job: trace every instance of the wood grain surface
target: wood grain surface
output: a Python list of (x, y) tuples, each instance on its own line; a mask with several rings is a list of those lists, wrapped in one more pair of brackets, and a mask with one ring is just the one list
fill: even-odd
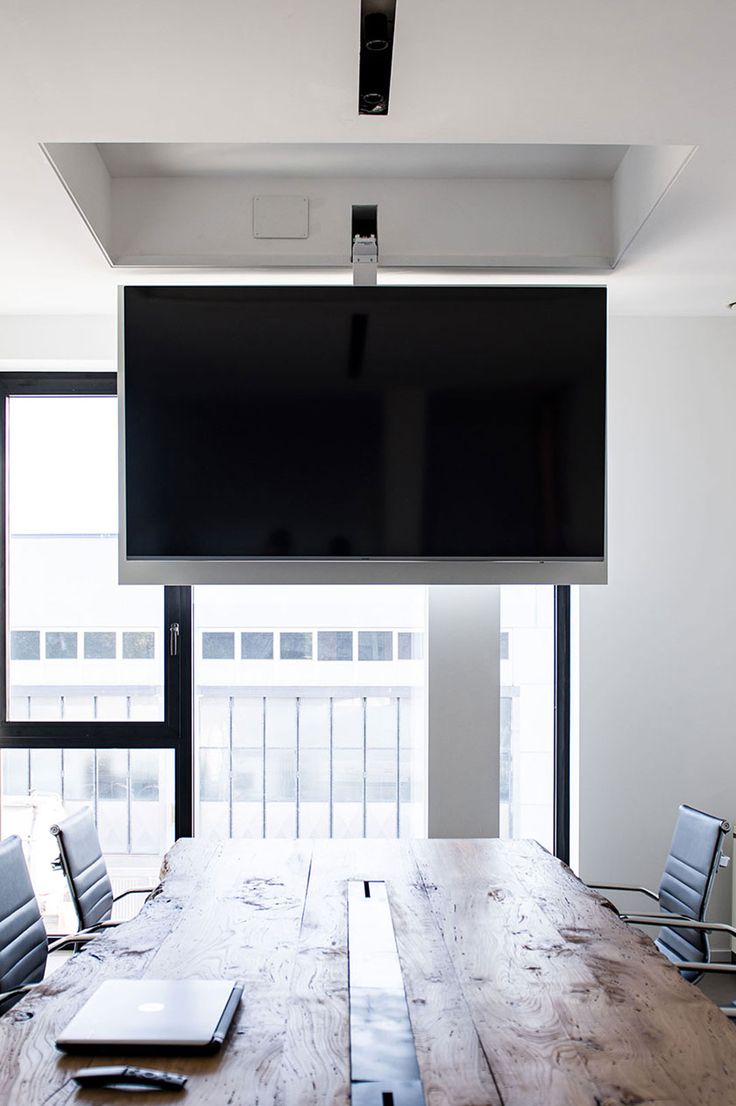
[(736, 1105), (736, 1026), (662, 958), (649, 939), (621, 922), (605, 899), (582, 885), (570, 871), (533, 842), (473, 841), (181, 841), (166, 855), (159, 887), (137, 917), (92, 942), (0, 1020), (0, 1102), (5, 1106), (99, 1106), (131, 1100), (119, 1092), (79, 1090), (70, 1077), (82, 1065), (121, 1061), (111, 1056), (65, 1057), (54, 1048), (55, 1037), (105, 978), (226, 978), (244, 982), (244, 998), (222, 1053), (209, 1058), (147, 1057), (139, 1063), (188, 1075), (186, 1094), (136, 1093), (136, 1104), (185, 1102), (190, 1106), (349, 1106), (350, 1092), (346, 882), (351, 878), (386, 881), (427, 1106), (718, 1106)]

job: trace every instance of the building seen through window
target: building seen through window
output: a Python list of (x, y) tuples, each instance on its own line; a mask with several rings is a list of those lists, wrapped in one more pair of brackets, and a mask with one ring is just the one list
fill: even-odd
[[(425, 769), (426, 743), (424, 706), (425, 668), (420, 644), (425, 632), (426, 589), (422, 587), (194, 587), (195, 625), (195, 733), (199, 832), (219, 836), (425, 836)], [(239, 656), (231, 645), (240, 637)]]

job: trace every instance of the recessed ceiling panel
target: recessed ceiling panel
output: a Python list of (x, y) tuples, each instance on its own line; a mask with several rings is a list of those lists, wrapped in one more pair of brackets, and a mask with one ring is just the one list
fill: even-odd
[[(602, 272), (615, 266), (692, 155), (694, 147), (579, 144), (387, 143), (56, 143), (43, 146), (52, 167), (111, 264), (116, 267), (238, 269), (278, 267), (349, 267), (352, 240), (351, 213), (356, 204), (377, 207), (381, 266), (386, 267), (466, 267), (475, 269)], [(264, 233), (252, 216), (259, 195), (279, 209), (298, 199), (310, 222), (301, 219), (295, 234), (280, 217), (273, 232)]]
[(623, 145), (594, 145), (426, 143), (245, 144), (207, 143), (98, 143), (97, 149), (111, 177), (228, 176), (335, 178), (514, 178), (611, 180), (628, 148)]

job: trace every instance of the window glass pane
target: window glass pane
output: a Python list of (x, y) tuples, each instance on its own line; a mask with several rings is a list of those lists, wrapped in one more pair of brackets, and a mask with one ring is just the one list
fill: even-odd
[(550, 850), (553, 846), (554, 674), (554, 588), (549, 585), (531, 586), (509, 585), (500, 587), (501, 612), (500, 787), (501, 837), (534, 838)]
[(396, 818), (396, 758), (389, 749), (368, 749), (366, 755), (366, 780), (367, 802), (372, 803), (390, 803), (392, 808), (388, 816)]
[(296, 795), (296, 761), (295, 750), (283, 749), (267, 749), (266, 796), (267, 800), (274, 801), (295, 801)]
[(49, 749), (38, 749), (30, 751), (30, 789), (32, 793), (55, 793), (58, 789), (58, 782), (60, 778), (62, 759), (61, 750)]
[(318, 635), (318, 659), (325, 661), (351, 661), (353, 657), (353, 632), (339, 631), (320, 631)]
[(257, 748), (262, 748), (264, 737), (264, 698), (260, 695), (256, 697), (239, 697), (234, 699), (232, 705), (232, 740), (234, 746)]
[(325, 803), (329, 802), (330, 782), (330, 760), (320, 749), (310, 748), (301, 751), (299, 768), (300, 782), (300, 801), (305, 802), (316, 802)]
[(422, 658), (423, 654), (423, 639), (421, 634), (406, 632), (399, 632), (397, 636), (398, 638), (398, 658), (401, 660), (417, 660)]
[[(2, 794), (6, 796), (23, 795), (30, 794), (31, 789), (30, 774), (30, 757), (27, 749), (7, 749), (2, 751)], [(5, 825), (3, 830), (5, 836), (10, 832)]]
[(137, 749), (130, 752), (130, 787), (132, 800), (148, 802), (158, 802), (160, 795), (160, 785), (158, 767), (158, 750)]
[[(3, 836), (18, 834), (22, 841), (35, 891), (49, 932), (73, 932), (78, 926), (62, 872), (51, 866), (59, 851), (49, 827), (85, 806), (92, 809), (115, 895), (131, 887), (153, 887), (157, 882), (163, 855), (174, 839), (174, 756), (172, 750), (110, 749), (2, 749), (0, 767), (3, 785), (0, 812)], [(131, 895), (115, 906), (113, 917), (124, 921), (139, 909), (143, 898)]]
[[(363, 787), (363, 748), (342, 748), (334, 750), (333, 779), (334, 798), (336, 802), (350, 802), (361, 803)], [(361, 831), (357, 836), (363, 836)]]
[(40, 660), (40, 632), (36, 630), (20, 630), (18, 631), (12, 631), (10, 636), (11, 642), (11, 660)]
[[(328, 749), (330, 742), (331, 716), (331, 701), (325, 697), (316, 698), (308, 697), (301, 697), (299, 708), (299, 729), (300, 743), (302, 750), (309, 748)], [(323, 756), (323, 760), (328, 759)]]
[(224, 696), (214, 695), (199, 699), (199, 724), (198, 728), (200, 744), (204, 746), (228, 747), (230, 739), (230, 699)]
[(280, 655), (282, 660), (302, 659), (309, 660), (312, 656), (312, 634), (303, 632), (282, 632), (280, 635)]
[[(417, 647), (425, 631), (426, 595), (425, 587), (213, 586), (193, 589), (194, 633), (240, 635), (240, 657), (204, 659), (200, 649), (194, 659), (197, 780), (196, 833), (216, 836), (424, 836), (426, 832), (426, 724), (424, 710), (425, 664)], [(357, 633), (364, 634), (363, 652), (384, 662), (383, 666), (358, 665), (355, 642)], [(396, 625), (405, 636), (401, 661), (392, 644)], [(275, 640), (277, 663), (260, 664), (272, 660)]]
[(359, 660), (378, 661), (391, 661), (393, 656), (392, 645), (393, 632), (379, 631), (359, 631)]
[(129, 776), (127, 751), (118, 749), (105, 749), (98, 752), (97, 773), (98, 798), (106, 800), (125, 801), (128, 796), (128, 788)]
[(273, 633), (267, 632), (243, 632), (241, 635), (241, 659), (257, 660), (262, 659), (273, 660)]
[(233, 757), (232, 761), (233, 769), (232, 776), (233, 802), (241, 801), (259, 802), (262, 794), (263, 756), (261, 749), (238, 748), (233, 750)]
[(295, 698), (282, 698), (273, 696), (267, 699), (265, 724), (266, 748), (295, 748), (297, 735), (297, 706)]
[(201, 800), (205, 802), (215, 801), (220, 802), (227, 801), (229, 797), (229, 754), (223, 749), (201, 749), (199, 759), (200, 783), (199, 791)]
[(333, 739), (335, 747), (343, 747), (362, 748), (363, 742), (363, 698), (342, 697), (333, 701)]
[(123, 632), (123, 659), (138, 659), (145, 660), (154, 658), (155, 650), (155, 633), (151, 631), (143, 631), (131, 632)]
[(369, 747), (396, 750), (398, 739), (398, 712), (396, 700), (390, 697), (377, 697), (373, 696), (366, 699), (366, 742)]
[[(117, 401), (115, 396), (12, 396), (8, 401), (7, 453), (8, 623), (8, 718), (22, 720), (163, 720), (163, 650), (158, 642), (163, 624), (163, 587), (118, 585), (117, 492)], [(116, 634), (122, 633), (122, 649), (115, 649)]]
[(116, 636), (115, 632), (106, 632), (93, 631), (84, 633), (84, 659), (114, 659), (116, 654)]
[(45, 636), (45, 655), (47, 659), (76, 659), (77, 655), (77, 634), (73, 632), (47, 632)]
[(83, 804), (88, 803), (93, 799), (95, 787), (95, 757), (94, 750), (86, 749), (67, 749), (63, 751), (64, 769), (64, 796), (65, 800)]
[(202, 635), (202, 655), (203, 659), (234, 659), (234, 634), (225, 632), (209, 632), (205, 631)]

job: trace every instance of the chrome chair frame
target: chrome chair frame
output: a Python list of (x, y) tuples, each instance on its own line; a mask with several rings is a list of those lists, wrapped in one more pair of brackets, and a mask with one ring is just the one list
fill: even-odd
[[(137, 894), (149, 895), (154, 888), (129, 888), (117, 895), (112, 895), (112, 887), (100, 844), (95, 824), (90, 809), (85, 807), (61, 822), (51, 827), (51, 833), (56, 837), (59, 849), (59, 861), (67, 881), (80, 926), (80, 932), (88, 932), (100, 928), (119, 925), (119, 921), (110, 917), (115, 904), (130, 895)], [(88, 825), (83, 829), (90, 837), (94, 836), (94, 845), (95, 855), (83, 872), (75, 872), (69, 856), (64, 837), (66, 824), (72, 821), (78, 821), (83, 815), (88, 818)], [(85, 909), (78, 885), (79, 878), (94, 865), (98, 866), (97, 882), (103, 885), (100, 896), (88, 910), (93, 916), (103, 900), (108, 899), (109, 905), (102, 907), (102, 915), (98, 920), (90, 922), (85, 916)]]
[[(706, 922), (705, 917), (709, 904), (716, 876), (719, 870), (728, 866), (729, 859), (723, 855), (722, 846), (732, 826), (725, 820), (716, 818), (683, 804), (679, 809), (678, 816), (698, 815), (709, 819), (719, 828), (709, 870), (701, 872), (705, 882), (696, 918), (664, 908), (661, 913), (649, 913), (617, 912), (622, 920), (628, 924), (640, 926), (655, 926), (661, 929), (681, 929), (703, 934), (703, 961), (686, 960), (677, 956), (677, 952), (658, 939), (656, 943), (662, 954), (674, 964), (680, 972), (689, 973), (689, 982), (697, 983), (706, 973), (736, 975), (736, 965), (716, 964), (710, 960), (710, 948), (706, 934), (713, 932), (724, 932), (736, 939), (736, 928), (726, 923)], [(619, 891), (642, 894), (660, 904), (662, 894), (666, 892), (671, 900), (674, 896), (665, 886), (668, 873), (666, 865), (658, 894), (644, 886), (617, 884), (588, 884), (592, 889), (604, 891)], [(721, 1011), (731, 1019), (736, 1019), (736, 1005), (720, 1006)], [(678, 860), (671, 847), (667, 863)], [(673, 844), (677, 834), (677, 825)]]
[(50, 953), (69, 946), (77, 947), (92, 939), (96, 934), (84, 932), (52, 938), (47, 934), (26, 862), (21, 839), (15, 834), (1, 841), (3, 884), (2, 910), (0, 914), (0, 928), (3, 934), (2, 954), (0, 958), (6, 989), (0, 991), (0, 1009), (7, 1003), (31, 991), (43, 982)]

